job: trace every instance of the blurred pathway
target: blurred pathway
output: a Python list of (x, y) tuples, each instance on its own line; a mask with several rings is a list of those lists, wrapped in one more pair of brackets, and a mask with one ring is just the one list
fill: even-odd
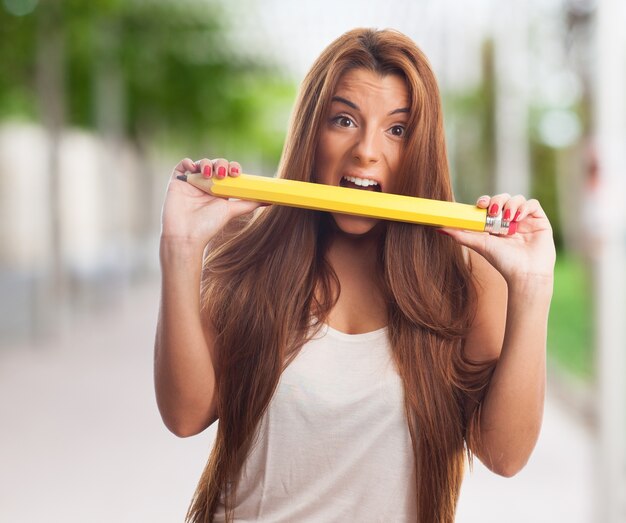
[(542, 431), (536, 447), (526, 467), (513, 478), (504, 478), (491, 473), (476, 459), (473, 473), (467, 472), (463, 486), (457, 514), (457, 523), (472, 523), (476, 522), (499, 523), (595, 523), (592, 516), (593, 476), (593, 442), (590, 430), (555, 398), (549, 387)]
[[(181, 522), (212, 443), (215, 426), (195, 438), (179, 439), (169, 433), (162, 424), (154, 400), (152, 373), (152, 351), (158, 301), (158, 288), (151, 284), (130, 290), (118, 307), (76, 319), (59, 339), (28, 346), (0, 346), (0, 522), (31, 523), (43, 521), (71, 523), (170, 523)], [(592, 448), (590, 434), (552, 400), (548, 402), (544, 427), (538, 447), (527, 467), (516, 477), (506, 480), (488, 473), (479, 463), (465, 481), (457, 519), (458, 523), (534, 522), (591, 523), (590, 509)]]

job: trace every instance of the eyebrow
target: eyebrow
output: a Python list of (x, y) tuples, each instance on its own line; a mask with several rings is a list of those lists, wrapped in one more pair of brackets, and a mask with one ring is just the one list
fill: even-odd
[[(331, 101), (336, 102), (342, 103), (360, 112), (360, 108), (354, 103), (342, 97), (338, 96), (333, 96)], [(400, 108), (394, 110), (389, 113), (390, 116), (401, 113), (409, 113), (410, 111), (408, 107)]]

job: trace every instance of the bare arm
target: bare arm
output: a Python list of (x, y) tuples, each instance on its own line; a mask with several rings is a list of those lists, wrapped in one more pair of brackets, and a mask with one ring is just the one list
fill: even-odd
[(163, 209), (160, 254), (162, 274), (162, 293), (155, 341), (154, 364), (155, 389), (158, 407), (165, 425), (175, 434), (182, 437), (194, 435), (202, 431), (217, 419), (215, 386), (216, 380), (214, 365), (214, 333), (211, 325), (201, 318), (200, 305), (200, 286), (203, 251), (210, 239), (233, 217), (250, 212), (260, 205), (250, 202), (232, 202), (211, 196), (176, 178), (179, 173), (204, 171), (207, 175), (238, 175), (240, 166), (234, 162), (202, 160), (199, 165), (186, 158), (176, 166), (170, 180)]
[(512, 476), (524, 466), (529, 458), (538, 438), (542, 422), (545, 393), (547, 320), (553, 284), (539, 281), (529, 281), (509, 287), (505, 336), (501, 354), (484, 401), (480, 420), (481, 426), (482, 448), (478, 449), (479, 457), (488, 467), (504, 476)]
[(155, 343), (155, 383), (157, 403), (165, 425), (175, 434), (182, 437), (198, 434), (216, 420), (215, 374), (213, 364), (213, 339), (204, 336), (200, 314), (200, 301), (199, 297), (202, 251), (197, 245), (181, 242), (162, 240), (160, 250), (162, 277), (162, 286), (160, 308)]
[(551, 294), (551, 281), (533, 279), (508, 286), (502, 276), (481, 257), (473, 252), (472, 264), (479, 287), (479, 304), (475, 323), (466, 343), (466, 355), (471, 359), (481, 361), (499, 358), (482, 405), (479, 423), (481, 447), (472, 449), (485, 465), (493, 471), (504, 476), (511, 476), (520, 470), (526, 463), (536, 443), (541, 425), (545, 393), (547, 320)]
[(537, 441), (542, 421), (545, 392), (547, 322), (553, 283), (554, 248), (549, 223), (536, 200), (510, 199), (506, 197), (494, 197), (501, 207), (504, 201), (513, 208), (513, 214), (520, 209), (518, 232), (512, 236), (503, 238), (461, 231), (449, 232), (457, 240), (481, 254), (472, 253), (473, 274), (478, 284), (479, 298), (476, 320), (466, 341), (466, 354), (471, 359), (480, 361), (499, 358), (482, 405), (480, 421), (480, 448), (472, 449), (485, 465), (498, 474), (511, 477), (525, 465)]

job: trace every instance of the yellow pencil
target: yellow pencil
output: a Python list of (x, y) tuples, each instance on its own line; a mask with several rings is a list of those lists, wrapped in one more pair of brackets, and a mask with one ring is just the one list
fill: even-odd
[(500, 217), (488, 217), (486, 210), (472, 205), (341, 187), (245, 174), (241, 174), (237, 177), (213, 178), (204, 178), (201, 174), (195, 173), (177, 177), (204, 191), (219, 197), (232, 198), (332, 212), (442, 227), (450, 227), (468, 230), (488, 232), (494, 234), (508, 234), (509, 223)]

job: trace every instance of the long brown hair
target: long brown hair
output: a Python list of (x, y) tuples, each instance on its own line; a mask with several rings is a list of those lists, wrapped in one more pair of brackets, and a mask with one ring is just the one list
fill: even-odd
[[(285, 368), (311, 334), (312, 321), (325, 322), (340, 292), (339, 280), (325, 258), (330, 232), (328, 214), (274, 205), (230, 224), (210, 245), (203, 269), (202, 303), (203, 314), (216, 330), (216, 392), (219, 423), (216, 440), (186, 518), (191, 523), (210, 522), (223, 495), (228, 522), (232, 521), (239, 476), (259, 424)], [(427, 227), (387, 222), (378, 260), (388, 311), (388, 329), (393, 356), (404, 386), (407, 421), (415, 456), (418, 522), (452, 522), (463, 474), (465, 441), (476, 441), (479, 402), (490, 377), (491, 365), (477, 365), (463, 357), (463, 340), (474, 315), (476, 297), (469, 268), (458, 245)], [(341, 36), (322, 53), (303, 82), (293, 114), (278, 173), (280, 177), (315, 182), (314, 162), (319, 131), (340, 77), (351, 68), (365, 68), (379, 74), (398, 74), (407, 82), (411, 111), (396, 193), (452, 201), (438, 86), (427, 60), (411, 40), (397, 32), (356, 29)]]

